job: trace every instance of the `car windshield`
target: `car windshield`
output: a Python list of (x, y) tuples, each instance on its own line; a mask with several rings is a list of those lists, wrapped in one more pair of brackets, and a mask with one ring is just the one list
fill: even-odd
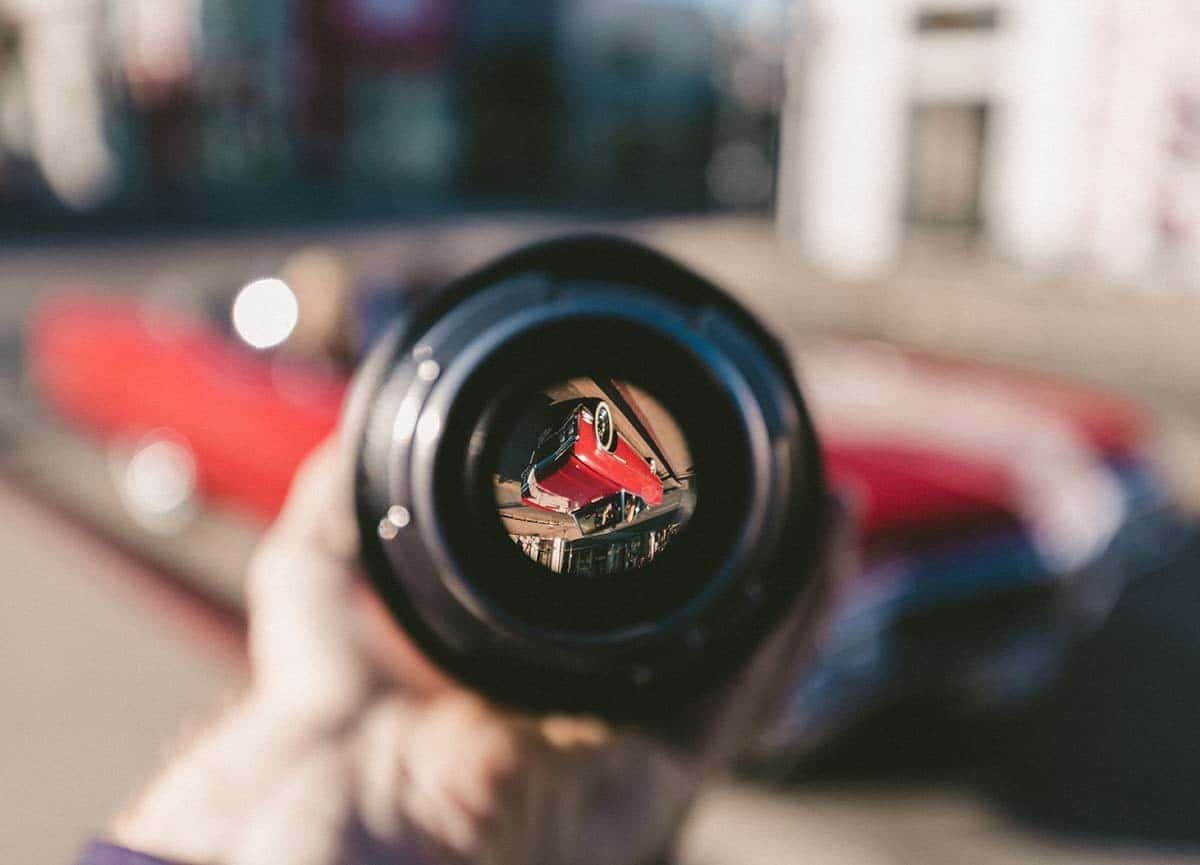
[(574, 411), (556, 428), (550, 428), (543, 432), (534, 451), (532, 463), (536, 465), (552, 457), (564, 447), (574, 442), (578, 434), (578, 411)]
[(576, 521), (581, 533), (587, 535), (615, 526), (621, 523), (625, 514), (626, 494), (622, 492), (593, 503), (575, 513)]

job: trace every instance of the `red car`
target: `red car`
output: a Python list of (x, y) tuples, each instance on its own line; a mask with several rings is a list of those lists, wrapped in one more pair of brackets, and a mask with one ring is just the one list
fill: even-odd
[(107, 443), (134, 442), (155, 430), (169, 432), (172, 439), (185, 443), (195, 462), (197, 490), (201, 495), (247, 509), (267, 520), (279, 511), (297, 465), (336, 427), (347, 384), (340, 376), (298, 364), (285, 364), (248, 349), (204, 320), (149, 307), (137, 301), (101, 295), (64, 295), (42, 304), (30, 327), (29, 346), (32, 373), (41, 393), (67, 417)]
[(522, 499), (526, 504), (546, 510), (575, 516), (597, 503), (612, 501), (612, 517), (598, 519), (601, 528), (630, 519), (646, 507), (660, 505), (663, 499), (663, 486), (655, 470), (617, 431), (611, 409), (605, 401), (576, 405), (560, 424), (543, 431), (522, 475)]

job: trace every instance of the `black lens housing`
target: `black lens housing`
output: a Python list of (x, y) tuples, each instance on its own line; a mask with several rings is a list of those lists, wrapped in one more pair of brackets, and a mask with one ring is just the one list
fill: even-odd
[[(812, 587), (821, 554), (825, 499), (815, 437), (784, 351), (751, 316), (706, 280), (645, 247), (614, 237), (584, 236), (555, 240), (519, 251), (416, 304), (373, 351), (360, 373), (347, 415), (359, 444), (355, 495), (366, 575), (393, 615), (430, 658), (461, 681), (500, 701), (531, 709), (597, 712), (612, 718), (669, 715), (673, 699), (717, 687), (748, 657), (777, 619)], [(675, 417), (692, 451), (699, 490), (694, 513), (669, 548), (643, 568), (597, 580), (569, 579), (534, 564), (511, 542), (497, 514), (491, 476), (500, 440), (532, 393), (549, 384), (580, 376), (628, 381), (651, 393)]]

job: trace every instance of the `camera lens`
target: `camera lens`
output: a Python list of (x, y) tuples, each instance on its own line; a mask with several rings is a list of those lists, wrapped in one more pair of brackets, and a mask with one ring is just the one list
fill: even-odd
[(784, 353), (755, 320), (707, 281), (653, 252), (622, 239), (587, 237), (554, 241), (518, 252), (428, 298), (404, 314), (363, 365), (347, 418), (360, 443), (356, 495), (366, 575), (398, 621), (430, 659), (488, 696), (525, 707), (637, 716), (662, 712), (672, 693), (693, 694), (717, 685), (744, 661), (778, 618), (816, 590), (825, 505), (814, 436)]

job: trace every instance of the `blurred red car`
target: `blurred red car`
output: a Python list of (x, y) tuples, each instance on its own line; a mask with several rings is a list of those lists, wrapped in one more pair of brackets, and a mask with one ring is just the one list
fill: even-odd
[(250, 350), (205, 319), (129, 299), (84, 294), (59, 296), (41, 305), (31, 323), (28, 343), (32, 376), (41, 394), (67, 419), (109, 445), (127, 444), (159, 432), (185, 445), (195, 463), (197, 492), (204, 498), (221, 501), (270, 520), (279, 511), (298, 465), (336, 426), (347, 384), (342, 377), (329, 371)]
[(522, 500), (527, 504), (544, 510), (573, 515), (599, 501), (621, 497), (619, 512), (628, 518), (648, 506), (657, 506), (663, 502), (663, 486), (653, 467), (617, 432), (611, 408), (605, 401), (599, 401), (591, 405), (579, 404), (557, 425), (543, 431), (522, 475)]

